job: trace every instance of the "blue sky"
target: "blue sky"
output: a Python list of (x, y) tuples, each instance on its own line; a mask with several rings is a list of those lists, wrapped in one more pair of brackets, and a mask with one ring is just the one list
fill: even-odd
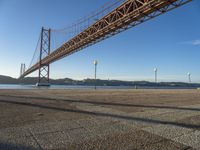
[[(67, 77), (75, 79), (93, 78), (94, 74), (94, 69), (93, 60), (98, 60), (98, 78), (105, 79), (136, 80), (146, 80), (153, 81), (154, 75), (153, 69), (157, 66), (159, 81), (187, 81), (187, 73), (191, 72), (193, 82), (200, 82), (200, 4), (199, 0), (193, 0), (193, 2), (176, 9), (131, 29), (83, 50), (70, 56), (56, 62), (51, 65), (51, 78), (63, 78)], [(31, 59), (37, 42), (40, 31), (42, 26), (58, 29), (65, 27), (82, 17), (97, 9), (109, 0), (50, 0), (0, 0), (0, 74), (15, 77), (19, 77), (20, 64), (23, 62), (29, 65)], [(31, 76), (36, 76), (38, 72), (34, 72)]]

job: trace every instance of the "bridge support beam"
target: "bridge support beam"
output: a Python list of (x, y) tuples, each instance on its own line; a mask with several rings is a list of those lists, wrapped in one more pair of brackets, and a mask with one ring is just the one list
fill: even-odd
[(50, 86), (49, 75), (50, 68), (49, 64), (44, 64), (41, 60), (50, 54), (51, 35), (51, 29), (45, 29), (42, 27), (41, 35), (40, 50), (39, 65), (40, 65), (39, 68), (38, 83), (35, 85), (40, 86)]

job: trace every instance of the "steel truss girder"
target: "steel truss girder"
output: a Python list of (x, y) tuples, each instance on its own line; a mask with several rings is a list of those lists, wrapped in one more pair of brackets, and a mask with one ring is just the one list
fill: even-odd
[[(154, 18), (169, 11), (189, 2), (193, 0), (126, 0), (126, 1), (114, 10), (102, 18), (73, 38), (64, 44), (56, 50), (42, 60), (42, 64), (49, 64), (55, 61), (85, 48), (103, 40), (121, 32), (149, 20)], [(27, 76), (26, 75), (31, 73), (39, 68), (39, 63), (34, 64), (29, 70), (27, 70), (23, 76)]]

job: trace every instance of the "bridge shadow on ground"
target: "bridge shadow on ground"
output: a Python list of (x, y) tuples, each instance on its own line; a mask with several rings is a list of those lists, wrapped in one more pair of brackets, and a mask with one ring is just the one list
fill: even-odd
[(5, 103), (10, 104), (21, 105), (31, 107), (35, 107), (45, 109), (60, 111), (66, 112), (77, 113), (89, 115), (95, 116), (108, 117), (119, 119), (134, 121), (136, 121), (146, 123), (157, 124), (168, 125), (172, 125), (182, 127), (195, 129), (199, 129), (200, 127), (200, 125), (189, 124), (187, 123), (183, 123), (168, 121), (157, 120), (153, 119), (145, 118), (136, 117), (121, 115), (108, 113), (98, 112), (85, 111), (76, 109), (69, 109), (56, 107), (44, 105), (39, 104), (35, 104), (26, 102), (20, 102), (14, 101), (0, 100), (0, 103)]
[(6, 143), (0, 142), (0, 150), (39, 150), (37, 149), (32, 147), (21, 145), (14, 144), (10, 143)]
[(76, 100), (62, 99), (42, 97), (28, 97), (18, 96), (4, 95), (0, 95), (1, 96), (5, 97), (18, 98), (26, 100), (28, 99), (39, 100), (50, 100), (66, 102), (73, 103), (84, 103), (88, 104), (103, 105), (112, 106), (129, 107), (133, 107), (144, 108), (148, 108), (152, 109), (150, 108), (167, 109), (178, 110), (195, 111), (200, 111), (200, 108), (181, 107), (170, 106), (164, 105), (151, 105), (135, 104), (129, 104), (121, 103), (109, 102), (93, 101), (89, 100), (91, 101), (85, 100)]

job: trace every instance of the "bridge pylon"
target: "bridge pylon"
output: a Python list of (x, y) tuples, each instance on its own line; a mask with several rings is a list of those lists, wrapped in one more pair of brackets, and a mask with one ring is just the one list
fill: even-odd
[(20, 78), (21, 76), (25, 71), (25, 64), (23, 63), (21, 63), (20, 72)]
[(42, 59), (50, 54), (51, 35), (51, 29), (46, 29), (43, 27), (42, 26), (41, 35), (40, 48), (39, 65), (39, 66), (38, 83), (35, 85), (40, 86), (50, 86), (49, 76), (50, 68), (49, 64), (44, 64), (42, 60)]

